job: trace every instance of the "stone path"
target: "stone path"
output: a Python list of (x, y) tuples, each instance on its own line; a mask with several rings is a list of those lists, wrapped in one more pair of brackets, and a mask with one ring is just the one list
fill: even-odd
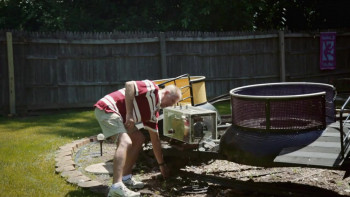
[(108, 186), (98, 181), (92, 179), (86, 176), (80, 171), (76, 169), (76, 164), (74, 161), (74, 154), (83, 146), (89, 143), (97, 141), (96, 136), (92, 136), (94, 137), (80, 139), (73, 142), (60, 147), (57, 152), (55, 160), (56, 162), (56, 167), (55, 171), (63, 177), (68, 183), (75, 184), (82, 188), (89, 189), (94, 192), (103, 193), (108, 194)]

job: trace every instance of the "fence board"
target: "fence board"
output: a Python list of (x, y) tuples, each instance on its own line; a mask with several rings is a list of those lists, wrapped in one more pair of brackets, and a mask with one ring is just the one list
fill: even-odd
[(0, 114), (4, 114), (9, 112), (9, 106), (8, 91), (9, 84), (8, 83), (8, 67), (6, 66), (7, 64), (7, 53), (5, 41), (5, 33), (3, 32), (1, 36), (2, 37), (2, 41), (0, 41), (0, 105)]

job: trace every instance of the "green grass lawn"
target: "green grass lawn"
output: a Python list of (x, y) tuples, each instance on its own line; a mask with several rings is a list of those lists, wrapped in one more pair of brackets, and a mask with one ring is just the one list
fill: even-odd
[(53, 114), (28, 117), (22, 117), (10, 118), (0, 117), (0, 196), (81, 196), (102, 196), (80, 188), (78, 186), (69, 184), (59, 175), (55, 173), (55, 153), (59, 147), (78, 139), (91, 136), (100, 133), (100, 129), (96, 120), (95, 121), (93, 110), (88, 111), (83, 111), (57, 112)]
[(231, 113), (231, 111), (230, 100), (226, 101), (222, 101), (214, 104), (214, 107), (219, 111), (220, 115), (230, 115)]

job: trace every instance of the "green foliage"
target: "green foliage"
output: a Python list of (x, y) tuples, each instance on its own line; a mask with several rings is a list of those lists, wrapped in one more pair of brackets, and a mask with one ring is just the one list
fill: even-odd
[(185, 30), (190, 31), (229, 31), (252, 30), (253, 16), (254, 12), (252, 0), (186, 0), (182, 1), (174, 0), (157, 0), (153, 1), (127, 0), (74, 0), (70, 1), (56, 0), (34, 0), (30, 1), (24, 0), (9, 0), (0, 2), (0, 26), (4, 28), (11, 29), (38, 31), (142, 31), (181, 31)]
[(0, 193), (9, 196), (97, 196), (97, 195), (69, 184), (61, 177), (55, 173), (55, 154), (58, 148), (74, 140), (93, 135), (100, 132), (98, 124), (91, 110), (86, 112), (77, 112), (61, 113), (53, 115), (46, 115), (33, 117), (17, 118), (9, 119), (0, 117), (0, 175)]
[(288, 28), (294, 30), (300, 30), (315, 29), (316, 13), (316, 7), (318, 0), (301, 0), (297, 1), (283, 0), (279, 1), (268, 0), (264, 1), (259, 1), (259, 10), (255, 16), (255, 25), (261, 29), (265, 30), (276, 29), (283, 29)]
[(39, 30), (44, 31), (60, 30), (64, 29), (65, 11), (62, 6), (62, 1), (53, 1), (33, 0), (29, 1), (25, 0), (6, 0), (4, 1), (0, 1), (0, 26), (9, 29), (13, 29), (33, 31)]
[(145, 0), (72, 0), (68, 1), (62, 0), (1, 0), (0, 5), (0, 28), (33, 31), (87, 31), (91, 32), (112, 31), (209, 31), (213, 32), (222, 31), (242, 31), (278, 29), (303, 30), (311, 30), (319, 28), (337, 28), (350, 26), (350, 19), (347, 13), (346, 0), (340, 0), (336, 1), (328, 0), (228, 0)]

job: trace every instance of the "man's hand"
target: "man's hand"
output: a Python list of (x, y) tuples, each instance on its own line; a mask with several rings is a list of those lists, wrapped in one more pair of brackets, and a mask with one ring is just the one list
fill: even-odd
[(126, 114), (126, 120), (125, 125), (124, 123), (126, 129), (130, 132), (133, 131), (133, 130), (135, 126), (135, 122), (132, 115), (128, 114)]
[(153, 151), (157, 161), (159, 165), (160, 170), (162, 175), (164, 178), (164, 179), (169, 177), (170, 173), (169, 169), (164, 162), (163, 155), (162, 153), (160, 140), (158, 132), (155, 132), (151, 130), (149, 130), (149, 132), (153, 148)]
[(162, 175), (164, 179), (168, 178), (170, 175), (170, 171), (166, 164), (164, 164), (160, 166), (160, 170)]

